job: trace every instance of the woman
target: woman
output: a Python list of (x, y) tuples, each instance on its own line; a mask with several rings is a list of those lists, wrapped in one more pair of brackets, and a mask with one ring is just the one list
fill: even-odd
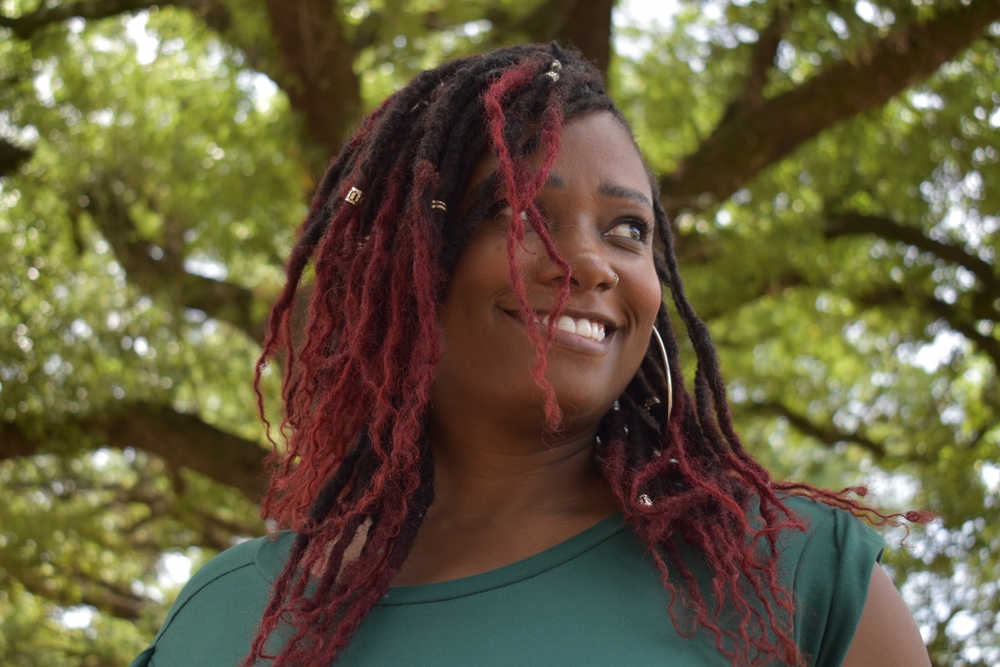
[[(182, 592), (154, 644), (135, 665), (355, 665), (930, 665), (913, 620), (879, 565), (881, 541), (846, 510), (864, 510), (842, 495), (774, 481), (745, 451), (731, 425), (724, 386), (708, 331), (686, 301), (671, 244), (670, 227), (626, 123), (604, 91), (600, 75), (575, 52), (532, 44), (456, 61), (420, 75), (368, 117), (327, 172), (288, 264), (288, 284), (274, 308), (257, 379), (267, 360), (283, 354), (286, 445), (279, 454), (263, 513), (291, 531), (231, 548), (203, 568)], [(667, 287), (699, 361), (691, 396), (681, 384), (679, 350), (662, 296)], [(310, 258), (316, 270), (304, 334), (293, 331), (293, 302)]]

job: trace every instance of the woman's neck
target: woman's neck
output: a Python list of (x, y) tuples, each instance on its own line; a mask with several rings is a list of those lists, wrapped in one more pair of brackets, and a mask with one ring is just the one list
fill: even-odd
[(618, 510), (609, 487), (603, 480), (593, 454), (597, 426), (559, 437), (510, 428), (462, 427), (443, 428), (440, 423), (432, 424), (429, 434), (436, 465), (435, 496), (410, 555), (393, 585), (410, 585), (442, 581), (477, 574), (521, 560), (578, 534)]
[(592, 497), (603, 485), (593, 453), (597, 428), (558, 438), (542, 434), (528, 435), (511, 431), (484, 430), (474, 434), (458, 434), (437, 429), (431, 433), (431, 445), (436, 463), (435, 504), (442, 515), (474, 522), (487, 522), (507, 515), (544, 514), (573, 512), (575, 507), (592, 505)]

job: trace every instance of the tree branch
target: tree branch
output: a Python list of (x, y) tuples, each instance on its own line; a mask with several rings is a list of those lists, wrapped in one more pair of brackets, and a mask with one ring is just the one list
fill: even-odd
[(78, 570), (73, 573), (73, 577), (83, 584), (84, 589), (80, 602), (97, 608), (119, 618), (134, 620), (138, 619), (142, 610), (147, 605), (147, 600), (129, 590), (87, 574), (82, 571)]
[(804, 416), (793, 411), (783, 404), (778, 402), (765, 402), (752, 404), (761, 412), (766, 412), (783, 417), (795, 428), (806, 435), (818, 440), (831, 448), (841, 442), (853, 443), (867, 450), (877, 459), (885, 458), (886, 454), (884, 445), (875, 442), (860, 433), (846, 433), (832, 425), (824, 426), (816, 424)]
[(19, 38), (28, 39), (44, 28), (74, 18), (82, 18), (86, 20), (97, 20), (148, 9), (155, 6), (175, 6), (189, 8), (201, 17), (211, 27), (221, 32), (228, 28), (230, 22), (228, 11), (218, 0), (80, 0), (76, 2), (63, 2), (50, 7), (44, 2), (35, 11), (16, 17), (0, 15), (0, 27), (9, 28)]
[(137, 620), (148, 601), (132, 592), (94, 578), (79, 571), (75, 570), (67, 574), (73, 582), (80, 586), (80, 592), (74, 595), (62, 588), (54, 588), (52, 578), (42, 577), (36, 573), (22, 572), (18, 574), (17, 580), (29, 593), (52, 600), (65, 607), (81, 604), (92, 606), (100, 611), (122, 619)]
[(530, 37), (542, 39), (546, 36), (550, 37), (560, 30), (569, 19), (570, 15), (577, 6), (581, 0), (544, 0), (530, 12), (522, 16), (511, 16), (501, 5), (497, 5), (487, 13), (487, 17), (493, 25), (492, 40), (504, 41), (513, 33), (527, 33)]
[(739, 94), (730, 104), (723, 115), (722, 123), (758, 107), (764, 103), (763, 90), (767, 82), (768, 74), (773, 67), (777, 53), (787, 22), (787, 16), (779, 7), (764, 31), (760, 33), (752, 54), (750, 64), (750, 71)]
[(578, 0), (571, 10), (567, 19), (551, 36), (542, 41), (553, 39), (563, 43), (571, 44), (581, 51), (585, 58), (593, 63), (602, 73), (606, 74), (610, 63), (612, 11), (616, 0)]
[(0, 139), (0, 178), (13, 173), (19, 168), (21, 164), (32, 156), (33, 152), (29, 150), (21, 148), (3, 139)]
[(808, 284), (808, 278), (800, 272), (787, 268), (783, 271), (770, 276), (764, 276), (760, 282), (750, 286), (745, 285), (728, 290), (715, 302), (708, 307), (700, 307), (698, 311), (699, 317), (706, 322), (722, 317), (736, 310), (767, 296), (776, 296), (789, 287), (795, 287)]
[(960, 333), (972, 342), (992, 359), (996, 369), (1000, 369), (1000, 342), (991, 336), (980, 333), (972, 322), (956, 307), (925, 294), (911, 296), (897, 286), (884, 286), (861, 296), (858, 300), (862, 306), (868, 307), (891, 304), (911, 304), (928, 312), (936, 318), (944, 319), (953, 330)]
[(324, 159), (339, 152), (342, 142), (360, 115), (361, 109), (360, 86), (353, 69), (355, 52), (346, 38), (338, 17), (338, 6), (328, 0), (267, 0), (266, 4), (274, 37), (278, 46), (280, 66), (276, 81), (289, 97), (292, 107), (304, 115), (308, 133), (315, 144), (325, 151)]
[(361, 22), (355, 29), (351, 45), (352, 50), (357, 53), (375, 44), (379, 35), (380, 29), (385, 21), (385, 16), (383, 11), (371, 11)]
[(830, 218), (826, 221), (824, 230), (827, 238), (857, 234), (874, 234), (884, 239), (898, 241), (914, 246), (925, 252), (929, 252), (946, 261), (962, 266), (974, 274), (978, 278), (991, 300), (1000, 299), (1000, 281), (997, 277), (991, 264), (957, 246), (929, 238), (918, 228), (901, 224), (888, 218), (862, 215), (855, 213), (848, 213)]
[(15, 35), (22, 39), (28, 39), (40, 30), (54, 24), (76, 17), (92, 20), (99, 19), (149, 8), (155, 5), (172, 3), (162, 3), (155, 0), (81, 0), (77, 2), (65, 2), (51, 6), (43, 3), (34, 11), (19, 17), (0, 16), (0, 27), (10, 28)]
[(152, 244), (140, 238), (126, 204), (106, 188), (89, 190), (85, 208), (111, 246), (130, 279), (135, 285), (152, 294), (163, 294), (177, 306), (202, 310), (209, 316), (230, 323), (243, 331), (254, 340), (260, 342), (263, 338), (263, 323), (252, 315), (253, 293), (248, 289), (236, 284), (212, 279), (187, 272), (184, 268), (184, 258), (179, 249), (164, 243), (162, 259), (156, 260), (150, 254)]
[(712, 202), (723, 200), (751, 181), (761, 170), (779, 160), (822, 131), (841, 121), (884, 103), (908, 87), (926, 78), (983, 34), (986, 27), (1000, 18), (1000, 3), (995, 0), (971, 0), (968, 5), (956, 4), (927, 22), (913, 21), (903, 24), (884, 37), (875, 39), (855, 58), (829, 65), (808, 81), (753, 108), (743, 110), (720, 122), (711, 135), (671, 173), (661, 179), (661, 200), (668, 214), (674, 215), (681, 210), (703, 208)]
[(234, 536), (251, 536), (256, 537), (261, 535), (264, 527), (263, 522), (250, 526), (240, 524), (224, 520), (219, 517), (207, 512), (196, 512), (197, 519), (201, 524), (201, 538), (198, 545), (208, 547), (221, 552), (233, 545), (229, 539)]
[[(63, 428), (72, 429), (101, 438), (107, 446), (120, 449), (131, 447), (151, 453), (161, 458), (173, 469), (187, 468), (219, 482), (239, 489), (252, 500), (259, 499), (267, 489), (262, 461), (266, 452), (256, 443), (226, 432), (201, 420), (197, 415), (181, 413), (161, 406), (141, 403), (125, 405), (119, 413), (103, 416), (88, 416), (59, 424)], [(29, 433), (15, 424), (0, 422), (0, 459), (33, 455), (62, 439), (59, 433)]]
[(496, 47), (514, 40), (526, 39), (533, 42), (547, 42), (553, 40), (571, 44), (581, 51), (585, 57), (597, 66), (603, 73), (607, 72), (610, 58), (611, 14), (616, 0), (545, 0), (526, 15), (514, 18), (500, 5), (486, 15), (493, 25), (489, 38), (492, 47)]
[(993, 360), (995, 369), (1000, 369), (1000, 342), (991, 336), (980, 333), (972, 323), (962, 316), (958, 309), (951, 305), (934, 298), (926, 297), (923, 302), (925, 308), (946, 320), (951, 328), (972, 341)]

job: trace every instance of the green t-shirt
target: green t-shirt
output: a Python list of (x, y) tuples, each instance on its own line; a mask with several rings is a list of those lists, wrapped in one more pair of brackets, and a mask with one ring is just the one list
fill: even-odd
[[(731, 666), (731, 661), (717, 651), (713, 636), (703, 630), (688, 638), (680, 637), (667, 614), (668, 596), (647, 552), (618, 514), (541, 553), (493, 571), (448, 582), (391, 589), (366, 618), (339, 661), (337, 667), (487, 667), (623, 665), (634, 667)], [(851, 515), (807, 499), (791, 498), (786, 503), (809, 523), (809, 533), (792, 532), (781, 541), (781, 579), (796, 601), (794, 638), (813, 666), (840, 667), (852, 639), (866, 600), (871, 571), (883, 548), (879, 535)], [(245, 657), (259, 619), (294, 539), (287, 532), (274, 540), (261, 538), (230, 548), (200, 569), (181, 592), (153, 644), (132, 663), (132, 667), (231, 667)], [(685, 556), (706, 589), (711, 575), (691, 548)]]

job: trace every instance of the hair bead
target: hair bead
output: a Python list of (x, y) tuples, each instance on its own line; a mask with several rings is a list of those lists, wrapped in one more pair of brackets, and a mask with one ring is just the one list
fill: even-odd
[(346, 196), (345, 201), (355, 206), (359, 204), (362, 200), (363, 196), (363, 192), (359, 189), (355, 187), (352, 187)]

